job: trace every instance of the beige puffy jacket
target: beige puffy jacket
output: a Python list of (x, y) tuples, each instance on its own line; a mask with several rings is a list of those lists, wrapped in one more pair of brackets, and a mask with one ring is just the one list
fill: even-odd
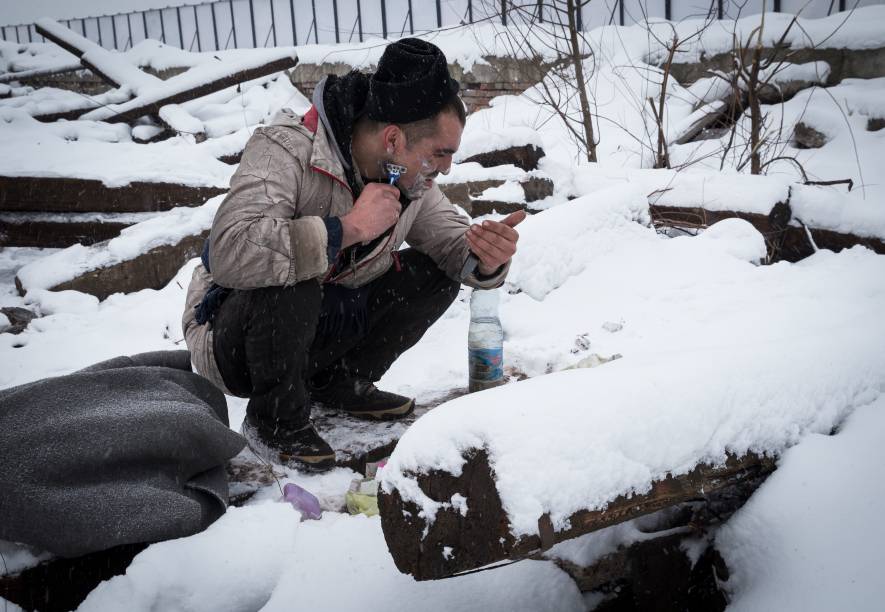
[[(285, 108), (269, 126), (257, 129), (245, 147), (240, 165), (232, 178), (230, 191), (216, 214), (210, 233), (210, 273), (201, 265), (196, 266), (189, 286), (182, 323), (184, 335), (196, 371), (227, 392), (214, 358), (212, 331), (208, 324), (198, 325), (195, 320), (195, 309), (212, 283), (235, 289), (251, 289), (267, 286), (286, 286), (312, 279), (337, 283), (349, 287), (363, 286), (386, 272), (393, 263), (393, 254), (404, 242), (433, 259), (450, 278), (457, 279), (468, 254), (465, 232), (469, 225), (435, 184), (418, 200), (414, 201), (403, 211), (390, 238), (353, 265), (348, 264), (333, 279), (325, 279), (333, 263), (327, 259), (327, 232), (322, 217), (346, 215), (353, 207), (353, 198), (345, 178), (342, 164), (314, 108), (303, 117)], [(480, 288), (492, 288), (503, 284), (509, 264), (493, 277), (480, 279), (471, 274), (463, 283)]]

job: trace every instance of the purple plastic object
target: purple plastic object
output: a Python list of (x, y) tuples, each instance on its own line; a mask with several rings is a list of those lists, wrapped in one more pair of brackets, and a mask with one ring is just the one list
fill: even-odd
[(289, 502), (293, 507), (301, 512), (302, 520), (317, 519), (321, 518), (322, 514), (318, 499), (311, 493), (299, 486), (293, 483), (289, 483), (284, 486), (283, 500)]

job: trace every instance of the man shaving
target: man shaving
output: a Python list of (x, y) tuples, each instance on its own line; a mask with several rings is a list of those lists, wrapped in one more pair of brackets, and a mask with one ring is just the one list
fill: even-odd
[(433, 178), (449, 171), (465, 122), (465, 111), (441, 50), (428, 42), (405, 38), (388, 46), (371, 77), (354, 71), (344, 77), (328, 76), (316, 88), (311, 109), (301, 117), (284, 108), (269, 126), (257, 130), (247, 144), (227, 197), (217, 212), (204, 253), (190, 283), (182, 326), (195, 368), (229, 394), (249, 398), (243, 431), (253, 451), (267, 460), (297, 468), (326, 469), (334, 465), (334, 451), (310, 424), (311, 405), (318, 404), (364, 418), (382, 419), (402, 417), (414, 409), (414, 399), (381, 390), (374, 385), (400, 354), (414, 345), (455, 299), (461, 283), (484, 290), (502, 285), (519, 236), (514, 228), (524, 217), (524, 212), (471, 227), (441, 192)]

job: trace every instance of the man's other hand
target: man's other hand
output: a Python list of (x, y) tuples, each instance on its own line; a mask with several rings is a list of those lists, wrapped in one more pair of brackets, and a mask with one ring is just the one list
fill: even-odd
[(494, 273), (515, 254), (519, 233), (513, 228), (526, 218), (526, 211), (516, 211), (499, 222), (489, 220), (483, 221), (481, 225), (472, 225), (466, 233), (467, 242), (470, 249), (479, 259), (478, 270), (480, 274), (488, 276)]
[(340, 218), (342, 225), (342, 248), (356, 243), (369, 241), (377, 237), (397, 222), (401, 211), (401, 205), (399, 200), (400, 192), (398, 188), (392, 185), (381, 183), (369, 183), (365, 187), (349, 213)]

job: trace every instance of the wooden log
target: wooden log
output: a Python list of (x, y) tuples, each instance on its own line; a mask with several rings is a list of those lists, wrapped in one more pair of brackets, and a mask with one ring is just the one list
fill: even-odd
[(0, 210), (10, 212), (150, 212), (168, 210), (178, 206), (199, 206), (214, 196), (227, 191), (227, 187), (192, 186), (173, 183), (135, 181), (121, 187), (108, 187), (98, 180), (70, 178), (40, 177), (0, 176)]
[(731, 218), (741, 218), (751, 223), (765, 238), (768, 249), (768, 262), (783, 261), (796, 262), (812, 254), (815, 250), (808, 238), (810, 232), (816, 247), (832, 250), (837, 252), (860, 244), (880, 254), (885, 254), (885, 239), (866, 237), (809, 227), (807, 233), (805, 228), (791, 224), (792, 212), (788, 204), (782, 202), (775, 205), (769, 215), (736, 211), (713, 211), (698, 207), (681, 207), (650, 204), (649, 209), (654, 224), (658, 226), (670, 226), (686, 228), (704, 228), (724, 219)]
[[(539, 556), (538, 559), (551, 559), (572, 577), (582, 592), (601, 590), (606, 592), (619, 591), (625, 588), (633, 591), (633, 597), (646, 593), (659, 597), (683, 599), (699, 586), (694, 569), (689, 562), (681, 545), (687, 540), (697, 541), (704, 538), (741, 508), (769, 474), (761, 472), (756, 479), (747, 479), (739, 485), (727, 487), (709, 494), (702, 500), (695, 500), (680, 504), (663, 512), (644, 517), (634, 524), (644, 535), (641, 539), (627, 546), (621, 546), (585, 566), (559, 557), (557, 546)], [(719, 557), (711, 547), (702, 556)], [(719, 577), (724, 578), (724, 563), (717, 570)], [(635, 600), (634, 609), (649, 609)], [(675, 607), (680, 610), (691, 606)]]
[(617, 497), (603, 509), (578, 511), (569, 518), (570, 528), (556, 532), (548, 515), (540, 517), (538, 535), (514, 537), (495, 485), (495, 478), (487, 453), (481, 449), (465, 456), (466, 461), (459, 476), (439, 471), (418, 475), (417, 484), (433, 500), (448, 502), (455, 493), (467, 498), (467, 512), (462, 515), (460, 510), (445, 506), (439, 509), (431, 525), (419, 516), (420, 508), (411, 501), (405, 501), (396, 489), (388, 493), (380, 492), (379, 503), (383, 532), (393, 559), (399, 570), (419, 580), (437, 579), (509, 559), (524, 558), (539, 550), (545, 550), (559, 542), (691, 500), (704, 499), (716, 492), (729, 488), (759, 482), (776, 467), (773, 459), (752, 454), (728, 458), (723, 466), (700, 465), (688, 473), (654, 482), (648, 493)]

